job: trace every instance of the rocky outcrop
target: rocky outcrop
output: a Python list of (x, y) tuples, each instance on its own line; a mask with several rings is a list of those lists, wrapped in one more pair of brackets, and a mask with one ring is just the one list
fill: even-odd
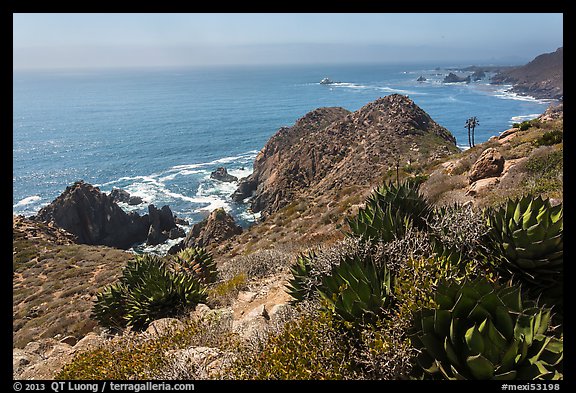
[(117, 203), (120, 202), (126, 203), (129, 205), (137, 205), (143, 203), (143, 201), (141, 197), (136, 196), (132, 196), (126, 191), (121, 189), (115, 188), (109, 194), (113, 201)]
[(495, 148), (488, 148), (482, 152), (482, 153), (478, 159), (473, 165), (469, 172), (468, 179), (471, 184), (481, 179), (496, 177), (500, 176), (504, 168), (504, 157)]
[(436, 123), (407, 96), (393, 94), (368, 104), (352, 113), (342, 108), (319, 108), (307, 114), (290, 127), (283, 127), (268, 141), (255, 160), (252, 174), (243, 181), (234, 195), (235, 200), (240, 201), (252, 195), (251, 204), (252, 211), (259, 212), (265, 217), (289, 204), (298, 196), (332, 195), (349, 186), (369, 187), (381, 181), (382, 177), (398, 160), (403, 163), (408, 161), (415, 162), (443, 156), (458, 151), (455, 145), (455, 139), (450, 132)]
[(149, 205), (149, 214), (142, 216), (134, 212), (126, 213), (114, 200), (119, 198), (123, 200), (130, 197), (121, 190), (108, 194), (101, 192), (98, 188), (82, 181), (78, 181), (68, 188), (49, 205), (41, 209), (33, 219), (34, 221), (47, 223), (63, 229), (75, 236), (78, 243), (94, 245), (104, 245), (119, 248), (126, 249), (137, 243), (146, 241), (151, 245), (161, 244), (171, 236), (183, 237), (183, 231), (177, 227), (173, 213), (168, 206), (164, 206), (159, 210), (153, 205)]
[(51, 222), (61, 228), (75, 235), (79, 243), (95, 245), (104, 245), (126, 249), (135, 243), (141, 242), (146, 239), (149, 225), (147, 219), (139, 216), (136, 212), (126, 213), (116, 204), (110, 196), (103, 193), (96, 187), (82, 181), (78, 181), (71, 186), (67, 187), (65, 191), (50, 204), (40, 210), (33, 219), (45, 222)]
[(207, 218), (200, 222), (193, 225), (183, 241), (170, 248), (168, 254), (173, 254), (183, 249), (193, 247), (206, 247), (212, 244), (216, 244), (242, 233), (242, 228), (236, 224), (233, 217), (229, 214), (225, 212), (222, 207), (211, 212)]
[(452, 83), (463, 82), (470, 83), (471, 79), (469, 74), (467, 77), (460, 77), (455, 74), (451, 72), (444, 78), (443, 83)]
[(169, 206), (165, 205), (159, 210), (152, 204), (148, 206), (148, 219), (150, 224), (146, 241), (147, 245), (156, 245), (162, 243), (172, 236), (179, 234), (175, 221), (174, 216)]
[(423, 76), (420, 76), (416, 81), (421, 82), (428, 80)]
[(238, 180), (237, 176), (230, 175), (225, 167), (220, 167), (211, 173), (210, 177), (213, 179), (225, 182), (234, 182)]
[(482, 70), (476, 70), (471, 76), (472, 80), (474, 81), (478, 81), (483, 79), (486, 77), (486, 73)]
[(526, 65), (512, 68), (494, 75), (491, 79), (491, 83), (496, 84), (513, 84), (512, 91), (521, 94), (532, 96), (536, 98), (542, 98), (563, 99), (563, 46), (554, 52), (540, 55), (535, 58)]

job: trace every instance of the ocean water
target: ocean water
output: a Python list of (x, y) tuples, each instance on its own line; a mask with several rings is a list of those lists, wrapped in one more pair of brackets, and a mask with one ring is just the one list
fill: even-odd
[[(309, 111), (321, 106), (340, 106), (353, 111), (378, 98), (394, 93), (407, 94), (437, 122), (450, 130), (464, 149), (467, 143), (466, 119), (475, 115), (481, 124), (476, 128), (476, 142), (480, 143), (508, 128), (512, 123), (536, 117), (546, 109), (550, 101), (518, 96), (506, 91), (511, 86), (490, 86), (487, 79), (470, 83), (442, 84), (442, 79), (449, 71), (435, 69), (436, 65), (381, 65), (355, 66), (319, 66), (215, 67), (214, 68), (13, 72), (13, 210), (15, 214), (32, 215), (59, 195), (67, 186), (80, 179), (95, 185), (106, 193), (118, 187), (143, 198), (144, 204), (124, 208), (145, 213), (150, 202), (159, 207), (167, 203), (178, 216), (196, 223), (216, 207), (224, 207), (244, 226), (256, 218), (244, 205), (232, 203), (229, 196), (236, 188), (236, 183), (224, 183), (210, 179), (210, 172), (223, 165), (231, 174), (240, 178), (250, 174), (255, 155), (281, 126), (289, 126)], [(331, 86), (318, 84), (326, 76), (337, 82)], [(427, 78), (427, 82), (416, 82), (420, 74)]]

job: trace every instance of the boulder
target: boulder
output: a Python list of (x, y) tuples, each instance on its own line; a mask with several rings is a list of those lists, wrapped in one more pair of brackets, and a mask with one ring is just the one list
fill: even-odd
[(221, 242), (241, 233), (242, 232), (242, 228), (236, 224), (232, 216), (225, 212), (222, 207), (211, 212), (207, 218), (199, 223), (193, 225), (183, 242), (183, 248), (196, 247), (205, 247), (212, 244)]
[[(167, 205), (163, 206), (159, 211), (152, 203), (148, 207), (148, 214), (150, 225), (146, 242), (149, 245), (156, 245), (162, 243), (168, 239), (172, 230), (177, 228), (172, 211)], [(177, 230), (173, 235), (178, 234)]]
[(491, 177), (499, 177), (503, 171), (505, 159), (495, 148), (488, 148), (482, 152), (482, 153), (478, 159), (473, 165), (469, 173), (468, 177), (470, 184), (478, 180)]
[(211, 173), (210, 178), (225, 182), (234, 182), (238, 180), (238, 178), (232, 175), (228, 174), (227, 169), (224, 167), (218, 167), (216, 170)]
[(170, 230), (168, 235), (169, 239), (175, 239), (186, 236), (185, 230), (179, 227), (175, 227)]
[(130, 194), (126, 191), (121, 189), (115, 188), (113, 188), (109, 195), (115, 203), (121, 202), (128, 203), (130, 199)]
[(460, 77), (455, 74), (451, 72), (444, 78), (443, 83), (450, 83), (463, 82), (470, 83), (470, 79), (471, 80), (470, 76), (464, 77)]
[(76, 236), (79, 243), (95, 245), (105, 245), (125, 249), (146, 239), (148, 231), (148, 220), (133, 212), (129, 213), (124, 212), (110, 196), (100, 191), (98, 187), (93, 186), (81, 180), (66, 188), (66, 190), (51, 203), (40, 210), (33, 220), (52, 223)]
[(472, 196), (476, 196), (480, 191), (488, 190), (500, 182), (500, 179), (497, 177), (491, 177), (487, 178), (484, 178), (473, 182), (467, 189), (465, 195)]
[(141, 197), (137, 196), (130, 196), (128, 201), (128, 205), (138, 205), (143, 203), (143, 201)]
[(486, 77), (486, 73), (482, 70), (478, 70), (474, 72), (471, 77), (473, 81), (478, 81), (483, 79)]
[(173, 318), (163, 318), (154, 321), (150, 323), (145, 332), (150, 335), (155, 335), (162, 336), (172, 332), (183, 330), (185, 326), (180, 320)]
[(254, 192), (257, 188), (258, 183), (257, 178), (253, 177), (254, 176), (249, 176), (249, 177), (241, 179), (238, 185), (237, 189), (231, 196), (232, 200), (236, 202), (241, 203), (245, 199), (252, 196)]
[(415, 81), (422, 82), (427, 80), (425, 77), (421, 76)]

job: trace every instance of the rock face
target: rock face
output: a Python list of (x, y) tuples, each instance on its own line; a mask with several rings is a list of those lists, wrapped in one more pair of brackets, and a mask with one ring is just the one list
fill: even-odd
[(478, 81), (484, 79), (486, 76), (485, 72), (482, 70), (476, 70), (471, 76), (471, 77), (473, 81)]
[(148, 229), (148, 220), (135, 213), (126, 213), (114, 202), (112, 198), (91, 185), (79, 180), (68, 188), (49, 205), (41, 209), (33, 219), (53, 223), (59, 227), (75, 235), (80, 243), (95, 245), (105, 245), (125, 249), (136, 243), (146, 240)]
[(242, 181), (233, 198), (240, 201), (252, 195), (251, 209), (265, 217), (287, 205), (300, 195), (328, 195), (349, 186), (370, 186), (380, 181), (383, 175), (400, 159), (402, 163), (446, 155), (457, 151), (455, 139), (450, 132), (436, 123), (407, 96), (393, 94), (368, 104), (352, 113), (342, 108), (318, 108), (301, 118), (291, 127), (283, 127), (269, 140), (255, 159), (253, 173)]
[(233, 182), (238, 180), (238, 178), (232, 175), (228, 174), (227, 169), (223, 167), (220, 167), (211, 173), (210, 178), (225, 182)]
[(215, 209), (205, 220), (193, 225), (182, 244), (180, 249), (191, 247), (205, 247), (213, 243), (217, 243), (230, 238), (242, 232), (242, 228), (236, 224), (232, 216), (225, 212), (223, 208)]
[(173, 213), (168, 206), (164, 206), (159, 210), (153, 205), (149, 205), (149, 214), (141, 216), (134, 212), (127, 213), (122, 210), (114, 200), (116, 198), (131, 199), (121, 190), (109, 194), (103, 193), (96, 187), (82, 181), (78, 181), (68, 188), (49, 205), (41, 209), (33, 219), (38, 222), (45, 222), (63, 229), (75, 236), (78, 243), (94, 245), (104, 245), (119, 248), (126, 249), (137, 243), (145, 241), (149, 244), (154, 245), (161, 243), (171, 236), (183, 237), (182, 230), (178, 231)]
[(529, 95), (538, 98), (542, 98), (563, 99), (563, 46), (554, 52), (540, 55), (524, 66), (513, 68), (499, 73), (491, 78), (491, 83), (496, 84), (513, 84), (512, 92)]
[(487, 178), (500, 176), (504, 168), (504, 163), (505, 161), (502, 155), (494, 148), (488, 148), (482, 152), (482, 153), (478, 159), (473, 165), (468, 176), (470, 184), (478, 180)]
[(131, 196), (127, 191), (120, 189), (115, 188), (110, 192), (110, 196), (114, 202), (119, 203), (117, 202), (122, 202), (126, 203), (130, 205), (137, 205), (142, 203), (143, 202), (142, 198), (141, 198), (137, 196)]
[(464, 77), (460, 77), (455, 74), (451, 72), (444, 78), (443, 83), (450, 83), (463, 82), (470, 83), (470, 79), (471, 80), (470, 76)]
[(172, 236), (176, 234), (173, 229), (177, 228), (174, 218), (174, 216), (169, 206), (165, 205), (159, 210), (152, 204), (148, 206), (148, 217), (150, 224), (146, 241), (150, 245), (156, 245), (164, 242), (169, 238), (172, 230)]

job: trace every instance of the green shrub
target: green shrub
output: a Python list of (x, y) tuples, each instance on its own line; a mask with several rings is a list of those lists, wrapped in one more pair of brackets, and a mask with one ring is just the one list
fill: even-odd
[(278, 380), (319, 380), (352, 378), (354, 366), (351, 357), (350, 343), (343, 331), (340, 322), (327, 313), (319, 313), (314, 315), (305, 315), (294, 321), (288, 322), (278, 334), (271, 335), (258, 349), (240, 351), (240, 356), (228, 371), (227, 377), (233, 379)]
[(562, 142), (563, 140), (563, 131), (557, 130), (551, 130), (553, 131), (546, 132), (540, 137), (537, 139), (533, 141), (533, 145), (538, 146), (549, 146), (557, 144)]

